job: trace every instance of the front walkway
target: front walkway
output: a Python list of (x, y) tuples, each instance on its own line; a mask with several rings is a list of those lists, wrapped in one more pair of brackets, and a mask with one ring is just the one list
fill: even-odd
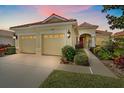
[(84, 49), (88, 56), (91, 67), (90, 70), (91, 70), (93, 74), (103, 75), (104, 76), (113, 77), (118, 78), (105, 66), (104, 65), (101, 61), (100, 63), (100, 61), (95, 55), (91, 53), (88, 49)]

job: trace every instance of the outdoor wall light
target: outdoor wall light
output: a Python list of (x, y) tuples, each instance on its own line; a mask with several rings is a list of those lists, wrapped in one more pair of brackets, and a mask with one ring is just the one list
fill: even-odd
[(17, 35), (14, 34), (13, 37), (13, 39), (17, 39)]
[(68, 30), (67, 35), (68, 38), (70, 38), (71, 34), (70, 30)]

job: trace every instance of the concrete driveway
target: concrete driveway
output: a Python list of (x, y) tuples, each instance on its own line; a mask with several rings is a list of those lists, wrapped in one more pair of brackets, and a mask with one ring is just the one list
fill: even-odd
[(29, 88), (33, 87), (31, 88), (39, 87), (39, 85), (40, 85), (42, 81), (44, 81), (47, 77), (53, 70), (54, 69), (59, 65), (60, 61), (60, 57), (54, 56), (43, 56), (31, 54), (17, 54), (8, 56), (2, 57), (0, 57), (0, 88), (4, 87), (7, 88), (7, 87), (10, 88), (17, 88), (17, 87), (22, 88), (31, 87)]

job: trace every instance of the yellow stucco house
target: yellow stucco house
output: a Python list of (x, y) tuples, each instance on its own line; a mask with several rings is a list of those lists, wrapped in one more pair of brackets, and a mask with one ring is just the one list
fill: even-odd
[(121, 32), (117, 32), (114, 34), (114, 38), (124, 38), (124, 31), (119, 31)]
[(108, 32), (107, 30), (105, 31), (100, 30), (96, 30), (96, 45), (101, 46), (105, 44), (106, 44), (106, 42), (110, 40), (112, 35), (112, 32)]
[[(97, 34), (96, 30), (98, 27), (97, 25), (93, 25), (85, 22), (78, 26), (77, 20), (75, 19), (68, 19), (55, 14), (53, 14), (44, 20), (39, 22), (27, 24), (11, 27), (10, 28), (10, 29), (15, 31), (15, 33), (17, 36), (16, 43), (16, 47), (20, 52), (27, 53), (34, 53), (38, 54), (55, 55), (61, 55), (61, 48), (66, 45), (70, 45), (74, 47), (75, 47), (75, 44), (80, 43), (82, 43), (84, 47), (88, 48), (91, 47), (95, 47), (96, 45), (97, 37), (96, 39)], [(98, 37), (101, 38), (103, 37)]]

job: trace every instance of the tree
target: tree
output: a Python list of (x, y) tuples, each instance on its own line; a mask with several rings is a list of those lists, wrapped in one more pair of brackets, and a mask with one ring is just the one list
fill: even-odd
[[(106, 17), (108, 21), (109, 26), (110, 24), (110, 29), (113, 29), (111, 30), (116, 29), (124, 29), (124, 6), (122, 5), (104, 5), (103, 8), (102, 12), (104, 12), (108, 14), (107, 15)], [(110, 15), (111, 14), (107, 13), (108, 11), (112, 10), (116, 10), (115, 9), (121, 10), (122, 12), (122, 14), (120, 16)]]

